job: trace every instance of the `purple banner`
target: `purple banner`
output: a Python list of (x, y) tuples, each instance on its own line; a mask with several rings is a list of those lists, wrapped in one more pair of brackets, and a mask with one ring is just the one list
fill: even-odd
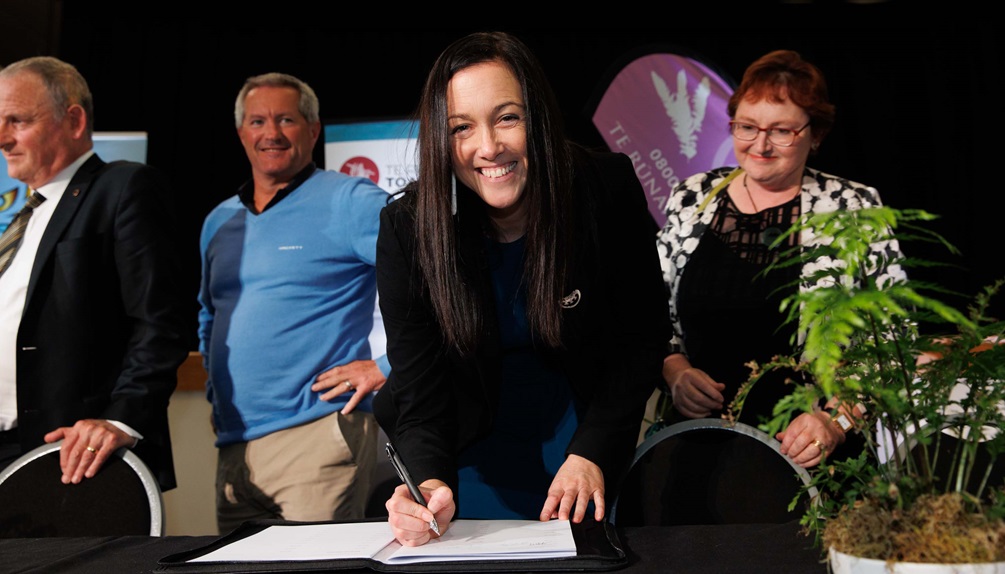
[(728, 128), (727, 102), (734, 88), (708, 67), (690, 58), (668, 53), (659, 53), (644, 56), (634, 60), (618, 73), (604, 93), (593, 115), (593, 122), (611, 150), (625, 153), (632, 159), (636, 173), (647, 194), (651, 213), (661, 227), (665, 220), (664, 207), (673, 187), (690, 175), (717, 167), (736, 164)]

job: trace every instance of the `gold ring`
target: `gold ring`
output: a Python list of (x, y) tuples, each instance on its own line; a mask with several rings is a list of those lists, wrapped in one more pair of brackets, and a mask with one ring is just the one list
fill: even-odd
[(95, 448), (91, 446), (87, 446), (86, 449), (88, 451), (92, 453), (96, 453), (96, 449)]
[(825, 453), (827, 449), (823, 442), (818, 439), (814, 439), (813, 444), (818, 447), (818, 448), (821, 452), (821, 454)]
[(345, 380), (344, 383), (349, 389), (353, 389), (354, 387), (350, 381), (349, 380)]

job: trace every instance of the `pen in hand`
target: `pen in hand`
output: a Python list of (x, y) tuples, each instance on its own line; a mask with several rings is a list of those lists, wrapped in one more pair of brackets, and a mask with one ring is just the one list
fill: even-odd
[[(418, 487), (413, 480), (404, 465), (398, 454), (390, 442), (386, 443), (386, 452), (395, 470), (399, 477), (407, 487), (410, 493), (416, 502), (427, 508), (427, 502)], [(438, 525), (434, 517), (429, 524), (430, 528), (439, 536), (440, 532)]]

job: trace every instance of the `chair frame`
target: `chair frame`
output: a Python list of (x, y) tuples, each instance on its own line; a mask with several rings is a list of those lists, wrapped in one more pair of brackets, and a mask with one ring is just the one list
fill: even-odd
[[(750, 425), (740, 422), (733, 422), (720, 418), (702, 418), (683, 421), (669, 425), (646, 438), (642, 442), (637, 448), (630, 469), (634, 468), (637, 463), (646, 456), (649, 450), (655, 447), (664, 439), (693, 430), (724, 430), (738, 433), (755, 439), (769, 447), (787, 462), (794, 472), (808, 488), (807, 493), (811, 500), (816, 500), (819, 491), (814, 487), (810, 486), (811, 478), (807, 470), (794, 462), (787, 456), (782, 454), (780, 450), (781, 443), (766, 433)], [(617, 513), (618, 499), (612, 505), (610, 516), (610, 522), (617, 524)]]
[[(151, 520), (149, 536), (164, 536), (165, 532), (163, 495), (158, 482), (149, 468), (137, 455), (127, 448), (120, 448), (114, 454), (122, 459), (135, 473), (142, 483), (149, 504)], [(0, 485), (19, 470), (35, 460), (54, 452), (58, 452), (63, 442), (59, 441), (42, 445), (24, 454), (0, 472)]]

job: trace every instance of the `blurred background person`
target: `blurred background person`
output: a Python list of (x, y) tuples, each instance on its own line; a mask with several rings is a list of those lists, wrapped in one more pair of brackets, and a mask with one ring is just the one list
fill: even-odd
[(180, 263), (173, 235), (178, 228), (172, 190), (162, 172), (141, 163), (118, 161), (106, 163), (93, 152), (93, 99), (86, 81), (72, 65), (52, 57), (32, 57), (0, 69), (0, 145), (10, 176), (23, 182), (32, 190), (23, 234), (14, 239), (15, 220), (0, 239), (0, 423), (0, 468), (40, 445), (64, 439), (59, 453), (64, 483), (77, 483), (94, 476), (116, 449), (131, 448), (157, 478), (162, 491), (176, 487), (167, 412), (169, 400), (177, 384), (177, 369), (187, 356), (192, 340), (179, 285)]
[(201, 236), (202, 270), (199, 321), (200, 347), (208, 374), (207, 396), (212, 404), (218, 459), (216, 486), (218, 529), (224, 534), (249, 519), (274, 518), (303, 521), (363, 518), (376, 464), (378, 427), (371, 410), (372, 395), (386, 381), (387, 359), (372, 359), (368, 337), (372, 329), (376, 293), (375, 262), (379, 214), (390, 196), (369, 179), (317, 168), (311, 154), (321, 131), (318, 97), (308, 84), (288, 74), (270, 73), (248, 78), (237, 96), (234, 113), (237, 132), (251, 166), (251, 179), (207, 216)]
[[(794, 51), (780, 50), (766, 54), (749, 66), (727, 106), (738, 167), (722, 167), (688, 177), (675, 188), (666, 207), (667, 220), (656, 241), (670, 298), (673, 333), (662, 368), (667, 389), (657, 409), (662, 418), (655, 428), (683, 420), (722, 416), (749, 375), (748, 361), (767, 362), (775, 355), (792, 353), (796, 325), (784, 322), (786, 314), (779, 310), (779, 303), (795, 289), (812, 289), (810, 277), (814, 266), (778, 268), (762, 273), (781, 251), (812, 238), (789, 236), (786, 243), (772, 249), (771, 244), (803, 215), (882, 205), (876, 189), (807, 167), (808, 156), (815, 154), (834, 123), (835, 107), (829, 102), (826, 83), (821, 71)], [(802, 467), (815, 466), (825, 454), (854, 454), (862, 444), (860, 437), (849, 441), (856, 412), (850, 406), (830, 404), (811, 414), (800, 414), (777, 438), (782, 441), (781, 451)], [(788, 392), (784, 382), (791, 373), (773, 372), (757, 383), (744, 404), (740, 421), (756, 426)], [(896, 241), (873, 248), (880, 264), (874, 273), (879, 281), (904, 279), (901, 266), (884, 264), (901, 256)], [(832, 264), (822, 259), (815, 266)]]
[(526, 45), (506, 33), (476, 33), (455, 41), (438, 57), (425, 83), (419, 106), (418, 179), (405, 188), (403, 197), (383, 210), (378, 245), (378, 291), (393, 371), (374, 404), (378, 420), (430, 502), (426, 510), (400, 485), (386, 505), (394, 535), (405, 545), (422, 545), (433, 535), (429, 522), (434, 516), (442, 531), (453, 518), (571, 519), (579, 523), (592, 506), (592, 517), (601, 520), (621, 478), (632, 460), (647, 400), (660, 382), (660, 364), (669, 332), (667, 299), (652, 238), (658, 229), (648, 212), (646, 198), (627, 155), (589, 152), (565, 139), (559, 108), (542, 69)]

